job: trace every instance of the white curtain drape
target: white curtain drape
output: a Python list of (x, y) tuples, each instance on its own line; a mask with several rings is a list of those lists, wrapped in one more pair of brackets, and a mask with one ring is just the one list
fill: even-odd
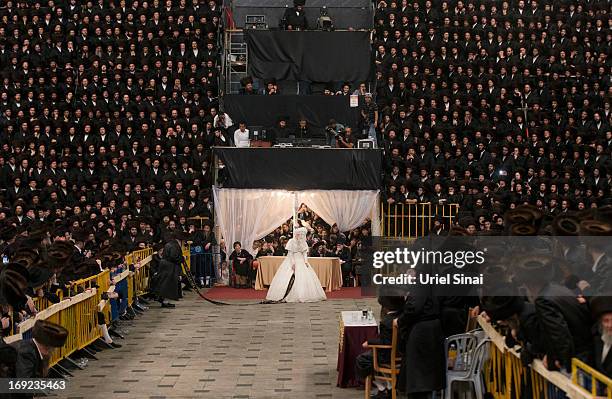
[[(264, 237), (294, 215), (295, 199), (296, 192), (281, 190), (251, 189), (235, 189), (214, 187), (213, 190), (216, 219), (227, 247), (228, 255), (232, 250), (232, 243), (238, 241), (242, 242), (242, 247), (248, 251), (253, 253), (252, 246), (253, 242)], [(354, 191), (344, 190), (314, 190), (297, 192), (297, 205), (304, 203), (330, 225), (337, 224), (340, 230), (344, 232), (359, 227), (368, 219), (372, 219), (372, 234), (377, 235), (380, 230), (378, 214), (378, 191), (358, 190)]]
[(366, 220), (371, 218), (373, 213), (373, 208), (378, 207), (378, 191), (360, 190), (348, 191), (350, 190), (314, 190), (312, 191), (302, 191), (298, 193), (298, 203), (304, 203), (326, 222), (331, 225), (337, 224), (340, 231), (344, 232), (349, 231), (364, 224)]
[(215, 208), (217, 220), (227, 247), (228, 255), (233, 250), (232, 245), (234, 241), (240, 241), (243, 248), (252, 253), (252, 246), (253, 242), (264, 237), (287, 220), (293, 215), (294, 199), (294, 194), (283, 190), (231, 189), (214, 187), (213, 191)]

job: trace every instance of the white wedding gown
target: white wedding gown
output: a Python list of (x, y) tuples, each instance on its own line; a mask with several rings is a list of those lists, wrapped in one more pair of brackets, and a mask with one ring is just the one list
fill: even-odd
[(288, 253), (285, 259), (277, 271), (270, 285), (266, 298), (267, 300), (278, 301), (282, 299), (286, 292), (293, 272), (293, 265), (295, 265), (295, 278), (293, 286), (291, 290), (285, 299), (286, 302), (316, 302), (326, 300), (326, 295), (321, 286), (320, 280), (313, 269), (307, 263), (308, 246), (305, 240), (293, 238), (289, 240), (286, 246)]

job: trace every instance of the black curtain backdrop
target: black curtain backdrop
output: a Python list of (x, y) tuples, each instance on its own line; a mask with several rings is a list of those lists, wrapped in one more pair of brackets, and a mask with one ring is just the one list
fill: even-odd
[[(309, 27), (315, 28), (317, 19), (320, 14), (320, 10), (323, 6), (327, 7), (327, 12), (332, 19), (336, 29), (372, 29), (374, 14), (371, 0), (307, 0), (305, 7), (305, 14), (308, 20)], [(277, 28), (281, 19), (285, 12), (287, 5), (292, 6), (293, 2), (290, 0), (234, 0), (232, 1), (226, 0), (225, 4), (232, 7), (234, 20), (237, 28), (244, 28), (247, 15), (261, 15), (265, 16), (265, 21), (270, 28)]]
[(276, 126), (278, 118), (282, 116), (289, 117), (288, 125), (295, 128), (299, 118), (304, 117), (307, 121), (314, 136), (324, 137), (324, 128), (332, 118), (344, 125), (356, 129), (359, 121), (359, 113), (358, 108), (351, 108), (349, 104), (349, 97), (343, 96), (334, 96), (312, 95), (308, 96), (294, 95), (224, 95), (224, 110), (236, 123), (242, 120), (253, 126), (261, 126), (268, 128)]
[(370, 33), (366, 31), (346, 31), (338, 32), (310, 31), (278, 31), (246, 30), (249, 59), (249, 72), (253, 77), (261, 79), (294, 80), (312, 82), (334, 82), (339, 81), (356, 82), (367, 81), (370, 75), (371, 59), (371, 48), (369, 38)]
[(220, 175), (222, 179), (222, 186), (226, 188), (247, 188), (301, 190), (314, 189), (329, 190), (334, 189), (357, 190), (375, 190), (381, 188), (381, 167), (382, 155), (380, 150), (352, 149), (277, 148), (214, 148), (214, 152), (225, 165)]

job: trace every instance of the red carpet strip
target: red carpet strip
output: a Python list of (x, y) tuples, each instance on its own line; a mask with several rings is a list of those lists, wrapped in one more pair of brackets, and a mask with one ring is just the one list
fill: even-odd
[[(203, 294), (211, 299), (218, 300), (261, 300), (265, 299), (268, 290), (240, 289), (228, 287), (213, 287)], [(328, 300), (345, 299), (358, 299), (363, 297), (360, 287), (346, 287), (332, 292), (326, 292)]]

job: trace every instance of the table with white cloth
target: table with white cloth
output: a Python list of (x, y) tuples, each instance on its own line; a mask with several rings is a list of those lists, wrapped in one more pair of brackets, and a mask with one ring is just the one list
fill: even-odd
[[(340, 259), (336, 257), (309, 257), (308, 261), (319, 278), (322, 287), (328, 292), (341, 289), (342, 284), (342, 275), (340, 263)], [(277, 271), (285, 258), (284, 256), (267, 256), (256, 259), (260, 262), (257, 272), (255, 287), (256, 290), (262, 290), (270, 285)]]

